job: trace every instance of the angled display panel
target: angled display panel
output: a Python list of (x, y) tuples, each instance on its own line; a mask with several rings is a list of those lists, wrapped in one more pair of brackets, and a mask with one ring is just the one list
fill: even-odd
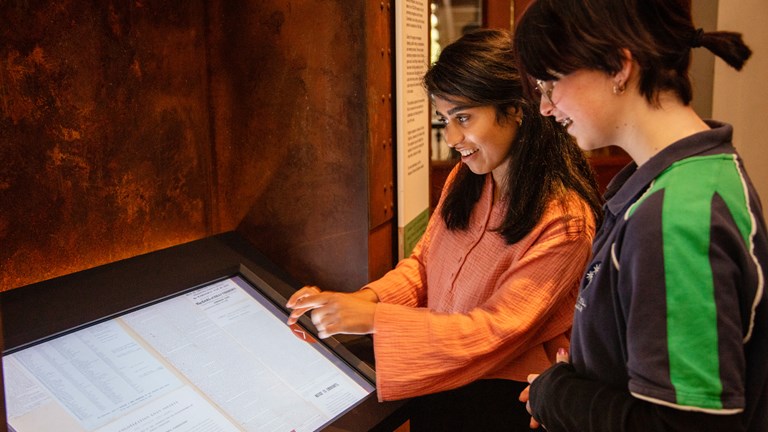
[(322, 429), (366, 400), (375, 397), (372, 371), (333, 340), (319, 342), (304, 325), (286, 326), (285, 299), (246, 267), (241, 266), (239, 271), (65, 333), (16, 348), (4, 354), (3, 363), (8, 424), (16, 432), (55, 430), (98, 432), (161, 431), (188, 432), (240, 431), (313, 431)]

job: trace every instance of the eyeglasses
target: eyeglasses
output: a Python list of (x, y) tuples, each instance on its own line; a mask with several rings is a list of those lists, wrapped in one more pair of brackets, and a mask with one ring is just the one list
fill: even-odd
[(555, 80), (551, 80), (543, 81), (545, 80), (536, 79), (537, 88), (540, 93), (546, 100), (550, 105), (555, 106), (555, 105), (552, 99), (552, 95), (556, 82)]
[[(557, 82), (556, 80), (548, 80), (546, 81), (538, 79), (536, 81), (537, 89), (541, 95), (552, 107), (556, 107), (556, 106), (552, 99), (552, 94), (555, 86)], [(573, 122), (569, 116), (559, 121), (559, 122), (564, 128), (568, 128)]]

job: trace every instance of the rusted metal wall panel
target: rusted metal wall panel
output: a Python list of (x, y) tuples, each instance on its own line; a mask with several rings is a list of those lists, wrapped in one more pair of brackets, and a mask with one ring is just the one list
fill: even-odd
[(0, 2), (0, 162), (0, 289), (7, 289), (161, 248), (209, 234), (210, 156), (208, 124), (203, 2), (194, 0), (158, 1), (7, 1)]
[[(275, 0), (238, 4), (221, 1), (220, 18), (228, 26), (212, 53), (211, 64), (224, 75), (214, 79), (222, 88), (213, 101), (214, 111), (230, 116), (216, 123), (221, 220), (241, 221), (237, 228), (264, 253), (303, 283), (317, 284), (325, 289), (352, 290), (367, 282), (368, 192), (368, 132), (365, 55), (366, 41), (365, 13), (366, 2), (345, 0), (287, 2)], [(225, 167), (236, 165), (231, 161), (239, 161), (239, 173), (230, 172)], [(227, 197), (225, 191), (240, 191)]]
[[(336, 290), (354, 290), (369, 279), (369, 235), (386, 252), (382, 226), (393, 218), (369, 215), (369, 192), (387, 187), (381, 198), (391, 202), (392, 186), (378, 175), (369, 176), (370, 165), (391, 175), (391, 157), (371, 156), (371, 146), (383, 142), (391, 148), (391, 106), (388, 100), (372, 114), (368, 99), (371, 73), (377, 73), (376, 94), (391, 86), (391, 73), (378, 50), (376, 64), (369, 63), (369, 3), (345, 0), (250, 1), (203, 0), (64, 2), (9, 1), (0, 3), (0, 35), (0, 259), (0, 289), (8, 289), (237, 228), (264, 253), (300, 280)], [(376, 47), (382, 49), (391, 29), (378, 17)], [(378, 274), (392, 262), (377, 252), (372, 259), (380, 260)]]

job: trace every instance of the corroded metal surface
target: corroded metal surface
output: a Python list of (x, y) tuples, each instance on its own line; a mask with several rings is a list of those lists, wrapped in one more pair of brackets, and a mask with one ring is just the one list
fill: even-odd
[[(390, 4), (340, 0), (260, 1), (190, 0), (20, 1), (0, 1), (0, 251), (0, 290), (12, 288), (238, 228), (269, 257), (299, 279), (333, 289), (354, 289), (369, 279), (369, 233), (393, 221), (391, 178), (377, 186), (391, 175), (391, 107), (389, 99), (373, 113), (368, 93), (385, 94), (392, 81), (387, 59), (381, 53), (391, 33), (390, 17), (371, 16), (372, 11), (389, 13)], [(391, 265), (388, 235), (377, 234), (376, 241), (377, 274)], [(388, 214), (369, 216), (369, 194), (380, 193), (373, 202), (389, 205)], [(390, 149), (373, 155), (370, 146), (384, 143)], [(374, 64), (366, 50), (375, 45), (378, 59)], [(378, 173), (369, 178), (370, 164), (376, 164)]]
[[(221, 14), (210, 13), (211, 18), (219, 15), (228, 28), (219, 44), (212, 45), (211, 69), (231, 73), (227, 79), (215, 78), (214, 82), (227, 84), (221, 100), (214, 98), (214, 107), (225, 106), (226, 101), (238, 101), (230, 109), (218, 109), (230, 116), (231, 128), (217, 129), (217, 155), (220, 167), (233, 166), (233, 161), (240, 161), (240, 173), (219, 171), (221, 220), (225, 224), (238, 221), (238, 229), (263, 252), (302, 282), (318, 284), (326, 289), (345, 290), (359, 288), (368, 279), (368, 130), (366, 80), (365, 51), (366, 36), (365, 15), (366, 1), (286, 2), (275, 0), (239, 6), (223, 2)], [(241, 196), (250, 197), (245, 201), (236, 201)], [(240, 191), (228, 196), (225, 191)], [(260, 50), (251, 49), (258, 42)], [(216, 125), (227, 123), (223, 118)]]
[(117, 1), (84, 2), (74, 0), (44, 2), (6, 1), (0, 4), (0, 166), (0, 288), (7, 289), (202, 237), (210, 231), (207, 216), (210, 174), (204, 27), (204, 9), (200, 1), (133, 2)]

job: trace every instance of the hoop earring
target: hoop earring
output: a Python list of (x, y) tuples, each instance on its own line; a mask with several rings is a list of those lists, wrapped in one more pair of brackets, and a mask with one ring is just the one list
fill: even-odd
[(616, 84), (615, 82), (612, 90), (614, 95), (620, 95), (624, 93), (626, 89), (626, 87), (624, 83), (617, 82)]

